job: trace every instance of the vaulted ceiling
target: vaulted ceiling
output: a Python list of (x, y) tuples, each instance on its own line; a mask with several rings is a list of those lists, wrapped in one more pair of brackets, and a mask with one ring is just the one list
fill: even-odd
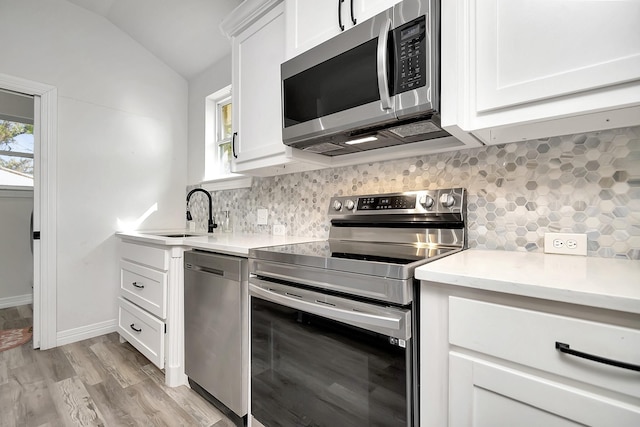
[(219, 26), (221, 22), (243, 0), (66, 0), (105, 18), (130, 36), (187, 80), (200, 73), (209, 66), (230, 53), (230, 41), (221, 33)]

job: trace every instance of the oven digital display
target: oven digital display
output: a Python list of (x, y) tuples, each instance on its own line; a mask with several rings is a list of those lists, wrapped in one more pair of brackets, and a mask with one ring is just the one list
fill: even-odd
[(411, 209), (415, 209), (416, 203), (416, 196), (410, 196), (401, 195), (397, 196), (371, 197), (358, 198), (358, 203), (357, 210), (390, 210)]

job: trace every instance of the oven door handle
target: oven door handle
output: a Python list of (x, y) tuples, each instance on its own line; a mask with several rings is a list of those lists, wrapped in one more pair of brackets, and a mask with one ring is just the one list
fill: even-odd
[(303, 291), (296, 288), (291, 288), (291, 292), (279, 292), (269, 288), (268, 282), (252, 278), (252, 282), (265, 284), (266, 288), (253, 283), (249, 284), (250, 294), (268, 301), (351, 325), (406, 341), (411, 338), (410, 317), (410, 312), (401, 310), (393, 313), (376, 313), (359, 310), (338, 307), (334, 304), (307, 297), (316, 293), (320, 299), (327, 295), (307, 291)]

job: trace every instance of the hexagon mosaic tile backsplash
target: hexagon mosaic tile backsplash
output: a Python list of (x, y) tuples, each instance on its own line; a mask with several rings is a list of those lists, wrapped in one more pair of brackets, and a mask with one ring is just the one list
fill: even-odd
[[(468, 191), (469, 248), (543, 252), (544, 232), (563, 232), (586, 233), (588, 238), (588, 256), (640, 259), (640, 127), (613, 130), (535, 140), (373, 163), (263, 178), (255, 178), (250, 189), (213, 192), (214, 212), (219, 223), (223, 210), (230, 210), (235, 232), (270, 233), (273, 224), (285, 224), (287, 235), (327, 238), (330, 225), (326, 215), (330, 198), (335, 195), (353, 195), (455, 187), (465, 187)], [(200, 230), (207, 226), (204, 201), (192, 200), (192, 212)], [(257, 208), (266, 208), (269, 212), (268, 225), (257, 225)]]

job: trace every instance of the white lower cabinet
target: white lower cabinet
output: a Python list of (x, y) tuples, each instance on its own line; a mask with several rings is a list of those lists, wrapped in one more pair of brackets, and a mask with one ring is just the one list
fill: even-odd
[(640, 372), (561, 352), (560, 347), (610, 361), (640, 366), (640, 319), (637, 315), (585, 307), (423, 282), (421, 289), (421, 426), (483, 427), (508, 426), (640, 426)]
[(166, 319), (167, 307), (167, 291), (168, 275), (166, 271), (160, 271), (124, 260), (120, 260), (121, 282), (121, 294), (134, 303), (161, 319)]
[(153, 316), (146, 311), (124, 299), (119, 297), (118, 305), (119, 309), (118, 320), (118, 331), (120, 335), (135, 347), (153, 363), (161, 369), (164, 368), (165, 324), (163, 321)]
[(120, 297), (118, 301), (118, 323), (117, 330), (123, 340), (127, 341), (159, 368), (165, 370), (165, 383), (170, 386), (178, 386), (187, 383), (184, 373), (183, 290), (183, 248), (174, 246), (158, 246), (123, 240), (119, 243), (120, 265)]
[(522, 371), (455, 352), (450, 352), (449, 359), (450, 400), (456, 404), (449, 407), (449, 426), (482, 427), (513, 426), (523, 427), (606, 426), (638, 426), (640, 422), (640, 413), (637, 407), (583, 389), (547, 379), (543, 376), (532, 375)]

